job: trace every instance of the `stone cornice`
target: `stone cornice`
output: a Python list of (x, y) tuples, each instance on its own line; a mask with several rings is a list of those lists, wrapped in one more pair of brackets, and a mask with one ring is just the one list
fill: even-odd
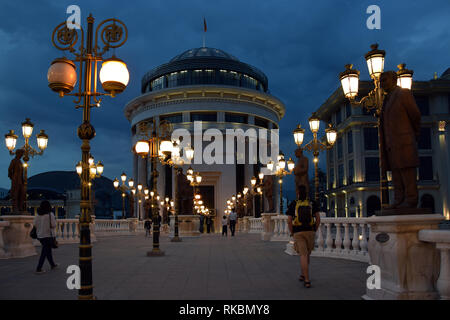
[(280, 100), (273, 96), (265, 93), (236, 87), (218, 86), (213, 86), (194, 86), (173, 88), (144, 94), (134, 99), (127, 104), (124, 111), (126, 118), (130, 121), (136, 115), (145, 110), (155, 109), (169, 105), (197, 102), (224, 102), (228, 103), (253, 105), (276, 113), (280, 120), (285, 114), (285, 106)]

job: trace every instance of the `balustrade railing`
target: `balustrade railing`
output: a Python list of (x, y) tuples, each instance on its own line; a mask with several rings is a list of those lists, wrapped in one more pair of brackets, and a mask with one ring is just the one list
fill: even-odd
[(123, 220), (103, 219), (97, 219), (95, 222), (95, 228), (94, 228), (96, 235), (107, 235), (128, 234), (130, 230), (129, 229), (129, 221), (127, 220)]
[(271, 236), (270, 241), (289, 241), (290, 239), (290, 232), (288, 226), (288, 216), (286, 215), (278, 215), (270, 218), (274, 221), (274, 228), (272, 238)]
[(57, 219), (56, 222), (56, 237), (58, 242), (61, 243), (75, 243), (79, 242), (79, 219)]
[(262, 218), (249, 218), (249, 225), (250, 223), (249, 233), (259, 233), (263, 232), (263, 227)]

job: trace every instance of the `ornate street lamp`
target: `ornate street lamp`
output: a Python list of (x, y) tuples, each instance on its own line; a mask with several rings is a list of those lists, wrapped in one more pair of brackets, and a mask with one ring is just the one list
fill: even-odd
[[(122, 219), (126, 219), (125, 208), (125, 199), (127, 195), (127, 191), (131, 191), (134, 187), (134, 181), (133, 179), (129, 179), (128, 183), (128, 187), (126, 183), (127, 177), (126, 173), (122, 173), (121, 176), (121, 185), (117, 178), (113, 181), (113, 185), (115, 189), (121, 191), (122, 199)], [(134, 217), (133, 203), (129, 206), (132, 208), (132, 217)], [(132, 192), (132, 196), (129, 198), (133, 200), (133, 196), (136, 196), (136, 192)]]
[[(270, 172), (278, 177), (278, 180), (280, 188), (280, 214), (283, 214), (283, 204), (282, 197), (283, 191), (282, 189), (283, 177), (287, 175), (292, 174), (295, 164), (294, 162), (291, 158), (286, 162), (284, 155), (280, 150), (280, 154), (277, 157), (277, 161), (276, 165), (273, 161), (271, 161), (267, 164), (267, 168)], [(287, 170), (285, 168), (287, 163)]]
[[(364, 56), (367, 62), (369, 74), (373, 80), (374, 85), (374, 89), (368, 93), (368, 95), (360, 99), (360, 101), (356, 101), (356, 97), (358, 94), (359, 71), (351, 69), (352, 65), (346, 65), (346, 70), (340, 74), (340, 79), (345, 97), (349, 99), (350, 103), (355, 106), (360, 106), (370, 111), (374, 110), (375, 114), (378, 118), (378, 136), (379, 138), (380, 122), (379, 117), (383, 108), (384, 93), (380, 84), (380, 77), (384, 70), (385, 50), (378, 50), (378, 43), (371, 46), (371, 50)], [(413, 71), (405, 68), (405, 64), (398, 65), (399, 70), (397, 72), (398, 79), (397, 85), (403, 88), (411, 89), (412, 81)], [(381, 204), (383, 208), (389, 205), (389, 197), (387, 173), (380, 169), (380, 186)], [(380, 153), (379, 158), (381, 162), (381, 150), (379, 150)]]
[[(89, 154), (88, 165), (86, 169), (89, 173), (89, 179), (87, 183), (87, 184), (89, 191), (89, 198), (90, 210), (93, 214), (94, 212), (93, 200), (92, 193), (92, 180), (93, 180), (100, 177), (103, 173), (104, 169), (104, 165), (100, 161), (96, 164), (93, 156)], [(80, 179), (83, 172), (83, 165), (82, 161), (79, 161), (76, 166), (76, 172), (80, 177)]]
[[(332, 148), (336, 140), (337, 136), (337, 132), (330, 123), (329, 126), (325, 131), (327, 144), (320, 141), (323, 139), (319, 140), (317, 136), (320, 128), (320, 120), (314, 112), (309, 119), (310, 128), (313, 134), (313, 139), (303, 147), (301, 147), (304, 138), (300, 139), (295, 135), (299, 134), (298, 130), (301, 126), (299, 124), (293, 133), (295, 142), (298, 148), (302, 150), (306, 150), (313, 153), (313, 160), (315, 171), (315, 193), (314, 198), (317, 202), (319, 199), (319, 194), (318, 190), (319, 186), (318, 173), (318, 166), (319, 158), (318, 158), (320, 151), (323, 151)], [(302, 129), (301, 135), (304, 135), (304, 130)]]
[[(25, 199), (23, 204), (19, 204), (19, 208), (15, 208), (16, 204), (12, 200), (13, 212), (23, 211), (27, 211), (27, 203), (26, 199), (27, 189), (27, 179), (28, 161), (30, 160), (30, 156), (33, 157), (37, 155), (42, 155), (48, 144), (48, 136), (43, 129), (36, 135), (37, 143), (39, 151), (33, 148), (30, 144), (29, 139), (31, 138), (34, 126), (34, 124), (33, 124), (28, 117), (22, 124), (22, 134), (24, 138), (25, 142), (23, 146), (17, 149), (23, 150), (23, 167), (24, 185), (24, 189)], [(6, 147), (9, 151), (10, 155), (15, 155), (15, 150), (17, 142), (18, 136), (14, 132), (14, 130), (10, 130), (5, 136), (5, 143)]]
[[(91, 218), (89, 187), (89, 180), (88, 159), (90, 151), (90, 140), (95, 137), (95, 130), (90, 121), (90, 111), (92, 107), (99, 107), (101, 102), (101, 96), (108, 95), (113, 97), (124, 89), (128, 83), (129, 75), (125, 64), (113, 56), (111, 59), (104, 59), (105, 52), (122, 46), (127, 40), (128, 32), (124, 23), (116, 19), (106, 19), (98, 25), (94, 34), (94, 17), (90, 14), (87, 20), (87, 31), (81, 27), (69, 29), (64, 21), (54, 29), (52, 36), (52, 44), (61, 51), (68, 51), (75, 55), (75, 61), (80, 63), (78, 89), (75, 93), (71, 93), (77, 81), (77, 70), (74, 62), (66, 58), (58, 58), (53, 61), (48, 71), (47, 76), (50, 88), (61, 96), (71, 95), (76, 97), (76, 108), (83, 108), (82, 124), (78, 127), (78, 136), (82, 141), (81, 198), (79, 264), (81, 275), (81, 286), (79, 290), (79, 299), (94, 299), (92, 279), (92, 248), (89, 229)], [(100, 79), (105, 93), (97, 91), (98, 62), (103, 62), (100, 72)], [(79, 39), (81, 39), (78, 52), (75, 48)]]

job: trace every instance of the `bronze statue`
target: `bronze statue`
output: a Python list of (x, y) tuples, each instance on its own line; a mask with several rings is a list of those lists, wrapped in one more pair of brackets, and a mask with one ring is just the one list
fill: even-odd
[(306, 189), (306, 194), (308, 198), (309, 194), (309, 185), (308, 172), (309, 162), (308, 158), (303, 155), (303, 152), (301, 148), (299, 148), (295, 151), (295, 155), (298, 159), (297, 163), (294, 168), (296, 191), (297, 199), (299, 199), (299, 187), (303, 185)]
[(11, 189), (10, 191), (12, 207), (12, 212), (17, 214), (17, 213), (26, 211), (26, 198), (25, 183), (23, 171), (23, 165), (21, 159), (24, 154), (24, 149), (18, 149), (15, 154), (15, 158), (11, 161), (8, 170), (8, 176), (11, 180)]
[(263, 183), (264, 195), (268, 202), (268, 212), (270, 213), (275, 211), (273, 197), (273, 188), (274, 180), (273, 182), (274, 177), (271, 175), (265, 175), (263, 181)]
[(392, 177), (394, 188), (394, 204), (390, 208), (404, 207), (409, 208), (413, 208), (417, 207), (418, 199), (416, 169), (419, 164), (417, 142), (420, 132), (420, 127), (421, 115), (413, 96), (410, 90), (401, 88), (397, 86), (397, 74), (393, 71), (387, 71), (382, 74), (380, 80), (381, 87), (387, 94), (384, 100), (382, 110), (380, 116), (380, 139), (381, 167), (383, 171), (392, 171)]
[(245, 199), (246, 201), (246, 215), (249, 216), (253, 216), (253, 196), (249, 191), (246, 195)]

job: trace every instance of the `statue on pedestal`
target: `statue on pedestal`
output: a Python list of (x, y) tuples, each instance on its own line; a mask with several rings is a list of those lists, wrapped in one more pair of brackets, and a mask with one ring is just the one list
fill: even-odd
[(296, 189), (296, 195), (298, 200), (299, 198), (299, 187), (301, 186), (305, 186), (306, 190), (306, 195), (309, 196), (309, 183), (308, 174), (309, 162), (308, 158), (303, 155), (303, 152), (301, 148), (297, 148), (295, 152), (295, 156), (299, 159), (298, 160), (294, 168), (295, 181)]
[(8, 176), (11, 180), (11, 188), (10, 193), (12, 206), (12, 210), (13, 214), (19, 214), (19, 212), (26, 212), (26, 200), (25, 183), (23, 171), (23, 164), (21, 159), (24, 154), (24, 149), (18, 149), (15, 154), (15, 158), (11, 161), (8, 170)]
[(245, 200), (246, 200), (247, 216), (253, 216), (253, 196), (249, 191), (246, 195)]
[(417, 179), (416, 169), (419, 164), (417, 142), (420, 132), (421, 115), (410, 89), (403, 89), (397, 85), (397, 74), (393, 71), (387, 71), (381, 74), (380, 83), (381, 87), (387, 94), (383, 102), (379, 125), (381, 162), (381, 167), (383, 171), (391, 171), (394, 188), (394, 194), (395, 202), (388, 208), (416, 208), (418, 202)]
[(263, 183), (264, 195), (268, 202), (268, 212), (270, 213), (275, 211), (273, 197), (273, 188), (274, 180), (273, 182), (274, 177), (271, 175), (265, 175), (263, 181)]

